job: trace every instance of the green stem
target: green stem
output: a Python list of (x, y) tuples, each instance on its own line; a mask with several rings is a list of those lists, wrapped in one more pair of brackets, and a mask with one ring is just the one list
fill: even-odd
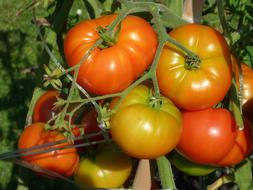
[(175, 184), (174, 181), (173, 174), (170, 162), (169, 161), (165, 156), (162, 156), (156, 159), (156, 160), (158, 168), (161, 181), (163, 190), (164, 189), (175, 190), (177, 189)]
[(224, 10), (223, 1), (221, 0), (216, 0), (217, 4), (218, 13), (221, 25), (225, 36), (228, 38), (230, 46), (232, 43), (232, 36), (231, 36), (229, 31), (228, 29), (228, 25), (226, 21)]

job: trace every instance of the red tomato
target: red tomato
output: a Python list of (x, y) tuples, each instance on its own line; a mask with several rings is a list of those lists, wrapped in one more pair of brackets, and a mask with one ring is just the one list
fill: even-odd
[(183, 132), (180, 140), (177, 146), (177, 150), (185, 156), (194, 162), (202, 164), (207, 164), (221, 166), (229, 166), (237, 164), (247, 157), (251, 151), (252, 147), (253, 131), (250, 126), (246, 121), (245, 124), (245, 129), (241, 131), (237, 128), (233, 115), (227, 110), (222, 108), (216, 109), (211, 108), (203, 110), (189, 112), (183, 112)]
[[(53, 171), (65, 176), (71, 176), (74, 172), (79, 162), (79, 156), (75, 148), (70, 148), (68, 149), (56, 150), (45, 153), (31, 155), (22, 157), (22, 158), (31, 163), (39, 166)], [(20, 137), (18, 143), (18, 148), (28, 148), (39, 145), (64, 139), (65, 137), (57, 131), (45, 131), (43, 123), (33, 123), (33, 124), (25, 128)], [(63, 147), (72, 144), (70, 143), (59, 144), (59, 145), (52, 146), (49, 148), (56, 147)]]
[(127, 96), (122, 101), (118, 110), (112, 116), (110, 120), (111, 128), (110, 130), (113, 141), (127, 154), (133, 157), (144, 159), (152, 159), (166, 154), (176, 147), (182, 131), (181, 113), (169, 99), (162, 97), (159, 105), (155, 106), (154, 103), (158, 101), (157, 99), (152, 102), (152, 90), (143, 85), (139, 85), (129, 92)]
[(46, 92), (41, 96), (40, 96), (35, 105), (33, 115), (33, 122), (40, 122), (47, 123), (53, 116), (55, 114), (59, 112), (59, 110), (54, 109), (54, 104), (57, 100), (57, 97), (60, 97), (60, 93), (58, 91), (50, 90)]
[[(98, 94), (106, 94), (118, 92), (126, 88), (145, 71), (152, 61), (155, 53), (158, 41), (156, 33), (150, 25), (142, 18), (136, 16), (128, 15), (121, 23), (121, 28), (114, 45), (104, 49), (100, 48), (95, 48), (88, 57), (81, 65), (78, 75), (78, 83), (91, 93)], [(79, 63), (83, 57), (99, 38), (98, 28), (99, 26), (106, 27), (111, 24), (113, 20), (118, 16), (116, 15), (107, 15), (96, 19), (83, 21), (71, 29), (67, 34), (64, 43), (64, 50), (67, 63), (69, 66), (73, 66)]]
[(243, 160), (250, 154), (253, 149), (253, 130), (250, 124), (246, 119), (244, 122), (244, 129), (242, 130), (237, 130), (237, 133), (234, 144), (232, 148), (228, 154), (221, 160), (218, 163), (218, 165), (223, 166), (231, 166), (239, 163)]
[(188, 112), (183, 112), (183, 130), (181, 138), (177, 146), (177, 150), (191, 160), (197, 163), (204, 164), (215, 164), (227, 155), (230, 151), (234, 145), (234, 140), (236, 136), (236, 126), (235, 121), (232, 115), (228, 110), (224, 109), (214, 109), (210, 108), (204, 110)]
[(186, 24), (172, 30), (169, 35), (178, 42), (190, 50), (198, 56), (199, 60), (193, 60), (186, 55), (186, 53), (169, 43), (166, 44), (162, 52), (157, 68), (157, 78), (162, 94), (171, 99), (179, 108), (187, 110), (197, 110), (211, 107), (222, 100), (231, 86), (232, 76), (230, 54), (229, 48), (223, 36), (215, 30), (207, 26), (196, 24)]
[[(81, 120), (81, 128), (82, 128), (84, 132), (84, 136), (87, 135), (91, 135), (100, 132), (101, 130), (98, 125), (97, 118), (97, 113), (95, 109), (92, 109), (85, 112), (84, 112), (83, 116)], [(93, 137), (87, 137), (86, 141), (85, 140), (85, 139), (80, 140), (76, 141), (75, 140), (75, 144), (80, 144), (86, 142), (98, 141), (103, 140), (104, 138), (102, 134), (99, 135), (99, 134)], [(73, 131), (75, 136), (77, 137), (81, 135), (80, 129), (75, 127)], [(86, 147), (82, 147), (78, 148), (79, 151), (84, 152), (86, 151)]]

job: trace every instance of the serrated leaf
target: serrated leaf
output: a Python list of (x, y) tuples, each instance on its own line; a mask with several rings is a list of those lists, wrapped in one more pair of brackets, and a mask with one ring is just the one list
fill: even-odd
[(246, 161), (241, 164), (237, 166), (234, 174), (235, 176), (235, 181), (239, 187), (240, 190), (251, 190), (253, 189), (252, 168), (252, 163), (247, 159)]

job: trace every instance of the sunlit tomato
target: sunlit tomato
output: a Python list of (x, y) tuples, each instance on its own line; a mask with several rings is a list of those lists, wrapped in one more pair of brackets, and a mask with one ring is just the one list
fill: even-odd
[[(144, 72), (151, 63), (155, 53), (157, 45), (157, 36), (151, 25), (143, 19), (137, 16), (129, 15), (121, 22), (121, 27), (114, 44), (107, 48), (95, 48), (88, 57), (81, 65), (78, 75), (78, 83), (91, 93), (98, 94), (103, 94), (114, 93), (122, 90), (129, 86), (130, 84)], [(112, 23), (117, 17), (117, 15), (107, 15), (96, 19), (83, 21), (68, 31), (64, 43), (64, 49), (66, 60), (69, 66), (73, 66), (79, 63), (87, 52), (95, 43), (99, 38), (98, 27), (106, 27)]]
[(41, 96), (40, 96), (35, 105), (33, 115), (33, 122), (40, 122), (47, 123), (55, 114), (59, 112), (59, 110), (55, 109), (54, 108), (54, 104), (57, 100), (57, 97), (60, 97), (60, 93), (58, 91), (50, 90), (46, 92)]
[(210, 108), (204, 110), (183, 112), (183, 131), (179, 142), (177, 146), (177, 150), (191, 160), (197, 163), (204, 164), (215, 164), (227, 155), (232, 148), (234, 144), (234, 140), (236, 136), (236, 126), (235, 121), (232, 115), (228, 110), (224, 109), (216, 109)]
[(110, 131), (114, 142), (120, 146), (124, 152), (133, 157), (149, 159), (155, 158), (168, 153), (175, 147), (179, 140), (182, 130), (181, 113), (169, 99), (162, 97), (161, 100), (153, 99), (152, 94), (152, 90), (143, 85), (141, 85), (136, 87), (124, 98), (115, 114), (113, 114), (110, 121), (111, 125)]
[(169, 35), (178, 42), (197, 55), (200, 60), (194, 60), (187, 56), (186, 53), (170, 43), (166, 44), (162, 52), (157, 69), (157, 78), (162, 94), (171, 99), (179, 108), (187, 110), (197, 110), (211, 107), (223, 99), (231, 85), (232, 78), (230, 54), (228, 46), (223, 36), (213, 29), (207, 26), (196, 24), (186, 24), (172, 30)]
[[(65, 176), (71, 176), (74, 172), (79, 162), (79, 156), (75, 148), (56, 150), (45, 153), (30, 155), (22, 157), (22, 158), (31, 163), (39, 166), (53, 171)], [(34, 146), (41, 145), (47, 143), (56, 141), (61, 140), (65, 138), (63, 135), (56, 131), (47, 131), (43, 128), (45, 124), (41, 123), (35, 123), (25, 128), (20, 137), (18, 143), (18, 148), (30, 148)], [(72, 144), (70, 143), (64, 143), (57, 145), (51, 146), (48, 148), (56, 147), (63, 147)], [(46, 150), (47, 148), (42, 148), (39, 150)]]
[[(243, 81), (242, 92), (243, 113), (253, 124), (253, 69), (249, 67), (249, 66), (245, 64), (241, 64)], [(239, 74), (238, 67), (237, 63), (238, 61), (233, 55), (232, 57), (233, 69), (234, 69), (236, 77), (236, 80), (238, 84), (238, 88), (239, 86)]]
[(218, 165), (223, 166), (231, 166), (239, 163), (243, 160), (250, 154), (253, 149), (253, 129), (250, 125), (250, 124), (246, 119), (244, 122), (244, 129), (242, 130), (237, 130), (237, 133), (234, 144), (232, 148), (228, 154), (221, 160), (218, 163)]
[(188, 175), (193, 176), (204, 176), (209, 174), (213, 172), (217, 169), (217, 167), (206, 165), (198, 164), (191, 161), (187, 159), (178, 153), (176, 152), (178, 151), (172, 151), (168, 156), (169, 159), (172, 164), (180, 171)]
[(131, 158), (115, 149), (109, 148), (111, 147), (106, 147), (101, 150), (96, 154), (95, 158), (84, 158), (80, 163), (78, 168), (75, 173), (74, 178), (75, 181), (81, 189), (94, 188), (117, 188), (122, 186), (128, 178), (131, 172), (132, 166), (132, 162)]
[(252, 129), (247, 121), (244, 122), (245, 127), (242, 131), (237, 128), (233, 115), (227, 110), (222, 108), (216, 109), (210, 108), (204, 110), (183, 112), (183, 132), (180, 140), (177, 146), (177, 150), (185, 156), (194, 162), (202, 164), (207, 164), (221, 166), (229, 166), (237, 164), (247, 157), (252, 150), (252, 145), (253, 133)]

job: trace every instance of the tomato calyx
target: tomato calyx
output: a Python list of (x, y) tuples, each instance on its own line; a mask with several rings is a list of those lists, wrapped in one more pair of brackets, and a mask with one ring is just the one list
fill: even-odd
[(102, 39), (102, 43), (98, 46), (100, 47), (98, 48), (105, 49), (112, 46), (116, 44), (119, 33), (121, 29), (121, 23), (115, 32), (112, 32), (108, 33), (108, 29), (104, 27), (100, 26), (98, 26), (97, 30), (101, 39)]
[(185, 66), (184, 64), (185, 69), (190, 70), (196, 70), (200, 68), (200, 63), (201, 61), (199, 57), (197, 56), (191, 57), (193, 56), (186, 56), (185, 59)]
[(149, 105), (150, 107), (156, 109), (160, 109), (163, 103), (163, 100), (160, 98), (159, 98), (152, 96), (151, 98), (150, 96)]

